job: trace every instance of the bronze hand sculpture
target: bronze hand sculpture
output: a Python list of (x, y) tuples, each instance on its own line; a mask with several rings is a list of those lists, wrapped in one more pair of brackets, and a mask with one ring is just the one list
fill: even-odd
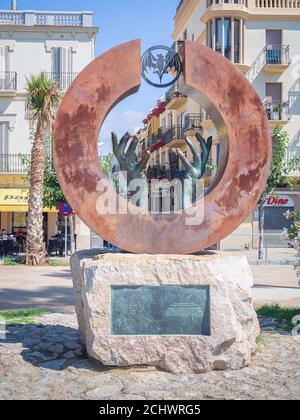
[[(140, 162), (136, 153), (136, 149), (139, 141), (136, 136), (131, 137), (129, 133), (127, 133), (123, 136), (119, 142), (116, 134), (112, 132), (112, 137), (113, 151), (120, 165), (120, 171), (127, 173), (127, 184), (129, 185), (131, 181), (138, 179), (142, 179), (146, 180), (146, 176), (144, 171), (149, 161), (150, 157), (150, 153), (145, 151)], [(129, 146), (128, 145), (131, 139), (132, 140)]]
[(196, 181), (201, 179), (205, 173), (208, 161), (212, 146), (213, 137), (209, 137), (207, 141), (202, 137), (200, 133), (196, 133), (196, 138), (199, 142), (201, 146), (201, 156), (199, 153), (193, 142), (187, 138), (185, 140), (192, 153), (193, 157), (193, 162), (191, 163), (182, 152), (179, 148), (176, 153), (183, 164), (185, 168), (183, 179), (188, 182), (185, 182), (184, 187), (182, 199), (182, 208), (186, 208), (192, 205), (197, 199), (199, 192), (196, 187)]
[(201, 146), (201, 157), (194, 144), (190, 139), (186, 138), (185, 140), (189, 147), (192, 153), (193, 157), (193, 163), (189, 162), (189, 161), (179, 148), (176, 153), (183, 164), (185, 168), (184, 178), (193, 182), (198, 179), (202, 178), (205, 172), (212, 146), (212, 141), (214, 140), (210, 136), (207, 141), (200, 135), (202, 134), (197, 133), (196, 138), (199, 142)]

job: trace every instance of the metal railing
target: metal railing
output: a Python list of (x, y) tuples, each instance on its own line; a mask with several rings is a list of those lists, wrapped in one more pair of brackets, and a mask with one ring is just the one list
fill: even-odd
[(167, 130), (165, 134), (164, 135), (164, 139), (166, 143), (167, 144), (173, 141), (174, 140), (181, 140), (185, 139), (185, 135), (184, 130), (182, 126), (176, 125)]
[(30, 159), (30, 155), (24, 155), (25, 159), (19, 154), (0, 154), (0, 173), (25, 173), (27, 169), (24, 160), (29, 160)]
[(178, 84), (177, 83), (171, 87), (166, 93), (165, 96), (165, 101), (167, 105), (172, 99), (176, 97), (180, 97), (184, 98), (186, 96), (179, 92), (178, 88)]
[(265, 55), (266, 53), (265, 61), (266, 59), (266, 64), (277, 65), (286, 65), (290, 64), (290, 53), (289, 46), (281, 45), (275, 46), (277, 45), (267, 45), (265, 49)]
[(205, 118), (204, 114), (187, 114), (184, 121), (184, 131), (192, 130), (195, 129), (199, 129)]
[(246, 76), (252, 83), (256, 77), (265, 65), (290, 65), (290, 47), (282, 45), (278, 46), (274, 45), (275, 46), (268, 45), (264, 47), (264, 48), (258, 56), (250, 68)]
[(267, 114), (268, 119), (271, 121), (287, 121), (288, 119), (288, 113), (289, 103), (285, 101), (278, 101), (270, 99), (266, 99), (264, 102), (264, 106)]
[(55, 81), (59, 90), (64, 91), (66, 91), (70, 86), (75, 79), (77, 77), (78, 73), (45, 73), (47, 77), (51, 80)]
[(15, 72), (0, 72), (0, 91), (16, 91), (17, 89), (17, 73)]
[[(270, 230), (264, 232), (263, 237), (263, 258), (260, 262), (258, 259), (259, 239), (259, 234), (250, 230), (249, 226), (248, 232), (243, 233), (235, 232), (230, 235), (221, 242), (221, 252), (240, 253), (246, 256), (251, 264), (280, 265), (289, 265), (294, 266), (297, 260), (296, 253), (294, 246), (294, 241), (285, 238), (283, 232), (279, 230), (278, 231)], [(244, 228), (240, 227), (239, 230)]]

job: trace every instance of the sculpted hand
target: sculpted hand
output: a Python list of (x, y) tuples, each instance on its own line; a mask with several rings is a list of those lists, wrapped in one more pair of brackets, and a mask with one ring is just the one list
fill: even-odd
[[(133, 179), (145, 179), (146, 177), (144, 173), (144, 170), (146, 167), (150, 158), (150, 152), (145, 152), (140, 162), (136, 154), (136, 150), (139, 139), (135, 136), (131, 137), (129, 133), (127, 133), (123, 136), (119, 142), (116, 134), (112, 132), (112, 137), (113, 151), (120, 165), (120, 170), (127, 173), (127, 179), (129, 184)], [(131, 139), (131, 142), (128, 148), (127, 147)]]
[(185, 140), (192, 153), (193, 157), (193, 164), (189, 161), (180, 149), (177, 150), (177, 154), (179, 158), (183, 164), (185, 168), (185, 173), (184, 178), (191, 180), (200, 179), (204, 175), (212, 146), (212, 137), (208, 138), (206, 143), (205, 139), (197, 132), (196, 137), (199, 142), (201, 146), (201, 157), (194, 144), (190, 139), (186, 138)]

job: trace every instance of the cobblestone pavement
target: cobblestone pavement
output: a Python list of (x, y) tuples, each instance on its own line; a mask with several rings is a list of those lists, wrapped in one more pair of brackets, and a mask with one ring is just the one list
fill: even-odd
[[(75, 316), (52, 314), (36, 320), (36, 324), (12, 326), (8, 326), (6, 336), (0, 336), (0, 399), (50, 399), (54, 400), (77, 399), (86, 400), (125, 399), (193, 399), (197, 400), (206, 399), (300, 399), (300, 337), (277, 334), (275, 320), (261, 318), (261, 323), (265, 331), (260, 338), (258, 352), (254, 357), (251, 366), (239, 371), (211, 372), (200, 375), (181, 375), (177, 376), (151, 368), (144, 367), (129, 369), (106, 368), (95, 361), (88, 359), (79, 341)], [(282, 334), (287, 332), (278, 331)]]

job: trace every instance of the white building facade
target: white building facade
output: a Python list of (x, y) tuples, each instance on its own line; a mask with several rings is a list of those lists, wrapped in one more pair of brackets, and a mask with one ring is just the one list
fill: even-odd
[[(34, 11), (0, 10), (0, 218), (0, 227), (8, 232), (14, 233), (21, 229), (26, 229), (26, 210), (27, 204), (23, 196), (24, 183), (23, 179), (24, 167), (20, 154), (30, 155), (31, 148), (30, 133), (30, 127), (26, 105), (26, 77), (37, 74), (43, 71), (47, 74), (49, 78), (56, 81), (61, 93), (65, 92), (81, 70), (93, 60), (95, 40), (98, 28), (93, 25), (93, 12), (56, 12)], [(57, 215), (57, 211), (45, 211), (45, 224), (48, 239), (58, 231), (62, 222)], [(77, 221), (77, 233), (79, 248), (90, 247), (90, 232), (81, 222)], [(50, 147), (49, 142), (45, 139), (46, 145)], [(15, 8), (14, 1), (11, 9)]]

